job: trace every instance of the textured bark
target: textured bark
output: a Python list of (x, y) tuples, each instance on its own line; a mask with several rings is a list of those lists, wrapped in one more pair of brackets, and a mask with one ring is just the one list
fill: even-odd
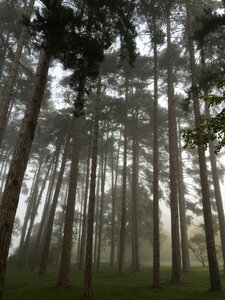
[[(60, 191), (63, 179), (64, 172), (68, 155), (70, 142), (70, 137), (68, 137), (66, 143), (63, 155), (59, 173), (57, 181), (53, 199), (46, 227), (45, 237), (44, 238), (41, 256), (40, 258), (39, 275), (42, 275), (46, 273), (49, 254), (50, 249), (50, 245), (53, 229), (54, 218), (57, 206)], [(56, 158), (59, 158), (59, 154), (58, 157)]]
[[(7, 54), (7, 52), (9, 45), (10, 33), (8, 32), (5, 39), (1, 53), (0, 60), (0, 79), (1, 79), (4, 68), (5, 63)], [(1, 97), (1, 93), (0, 95)]]
[(90, 191), (88, 209), (87, 237), (86, 246), (85, 272), (84, 277), (84, 297), (92, 297), (92, 266), (93, 244), (93, 234), (94, 224), (95, 202), (96, 176), (97, 164), (98, 147), (99, 125), (100, 113), (101, 91), (101, 75), (99, 75), (98, 82), (96, 100), (95, 108), (94, 123), (93, 138), (92, 149), (91, 170)]
[(126, 79), (125, 95), (125, 99), (124, 120), (124, 149), (123, 166), (123, 170), (122, 189), (121, 210), (121, 215), (120, 232), (119, 247), (118, 268), (119, 275), (123, 274), (124, 261), (125, 255), (125, 249), (126, 229), (126, 191), (127, 171), (127, 133), (128, 103), (128, 79)]
[[(11, 152), (9, 150), (8, 152), (8, 156), (5, 160), (3, 165), (4, 165), (3, 169), (1, 186), (0, 191), (0, 195), (2, 195), (6, 180), (7, 176), (7, 169), (9, 165), (10, 161)], [(0, 201), (1, 203), (1, 199)]]
[(137, 272), (140, 271), (139, 247), (138, 225), (138, 187), (139, 165), (139, 159), (138, 138), (138, 105), (137, 103), (135, 112), (133, 114), (134, 118), (133, 119), (133, 143), (132, 148), (133, 152), (132, 173), (132, 267), (133, 271)]
[(170, 177), (170, 198), (171, 220), (172, 258), (172, 267), (171, 282), (176, 283), (180, 281), (181, 273), (180, 248), (179, 229), (178, 201), (178, 154), (177, 133), (176, 120), (175, 101), (174, 97), (173, 76), (173, 68), (171, 42), (171, 36), (170, 17), (168, 13), (167, 22), (167, 40), (168, 62), (168, 114), (169, 124), (169, 147)]
[[(220, 182), (218, 174), (217, 161), (214, 151), (213, 141), (209, 141), (209, 148), (210, 160), (212, 175), (213, 179), (214, 191), (216, 202), (218, 216), (219, 224), (220, 235), (222, 252), (223, 262), (223, 272), (225, 276), (225, 225), (224, 210), (223, 203), (220, 186)], [(205, 114), (208, 119), (210, 119), (210, 111), (207, 101), (205, 104)], [(201, 61), (202, 65), (205, 65), (205, 59), (204, 50), (202, 47), (201, 52)], [(205, 91), (204, 95), (208, 95), (207, 91)]]
[[(221, 285), (218, 264), (215, 245), (213, 225), (210, 196), (208, 178), (206, 160), (204, 149), (203, 145), (199, 145), (198, 148), (199, 165), (200, 169), (200, 175), (202, 195), (203, 213), (205, 228), (206, 239), (206, 243), (208, 258), (210, 277), (210, 284), (212, 290), (221, 290)], [(197, 84), (196, 67), (194, 50), (194, 46), (192, 38), (192, 30), (190, 10), (190, 5), (189, 0), (186, 0), (187, 20), (187, 29), (188, 37), (190, 62), (191, 74), (192, 87), (193, 99), (194, 112), (195, 116), (195, 126), (198, 128), (200, 124), (200, 108), (198, 96), (197, 91)]]
[[(60, 263), (60, 257), (62, 246), (62, 242), (63, 230), (64, 220), (61, 224), (60, 229), (60, 233), (58, 241), (58, 247), (56, 257), (56, 265), (58, 266)], [(61, 206), (63, 207), (62, 212), (63, 217), (65, 217), (66, 205), (67, 197), (68, 199), (69, 184), (67, 184), (66, 192), (65, 195), (64, 200), (64, 204)]]
[(112, 209), (111, 228), (111, 244), (110, 263), (110, 267), (114, 267), (115, 259), (115, 217), (115, 209), (117, 190), (118, 172), (119, 160), (120, 152), (121, 136), (121, 132), (120, 130), (120, 135), (118, 147), (116, 162), (115, 179), (115, 183), (114, 180), (114, 166), (113, 162), (114, 158), (112, 153), (112, 168), (111, 166), (112, 172)]
[(182, 157), (182, 153), (180, 127), (179, 129), (179, 158), (178, 162), (179, 166), (178, 187), (179, 201), (180, 224), (181, 241), (182, 261), (182, 268), (183, 272), (188, 272), (190, 267), (190, 263), (188, 245), (187, 225), (186, 214), (185, 196), (184, 191), (184, 180), (183, 176)]
[[(157, 46), (156, 39), (154, 39), (153, 47), (154, 53), (154, 96), (153, 119), (153, 287), (156, 288), (160, 287), (160, 221), (159, 200), (159, 148), (158, 141), (159, 137), (158, 130), (159, 125), (158, 114), (158, 51)], [(156, 29), (156, 20), (154, 16), (153, 22), (154, 38), (157, 34)]]
[(87, 212), (88, 196), (90, 172), (90, 162), (91, 150), (92, 138), (90, 138), (88, 150), (87, 166), (86, 171), (86, 181), (85, 185), (84, 204), (83, 212), (82, 231), (81, 235), (80, 254), (78, 268), (79, 270), (83, 269), (85, 260), (85, 249), (86, 241), (87, 223)]
[[(9, 77), (7, 82), (1, 107), (0, 108), (0, 145), (1, 145), (6, 124), (7, 119), (8, 111), (12, 97), (13, 90), (15, 83), (18, 71), (19, 63), (21, 58), (22, 52), (27, 34), (27, 27), (23, 26), (21, 31), (13, 61), (10, 71)], [(35, 0), (31, 0), (28, 7), (27, 13), (27, 17), (30, 18), (32, 14), (33, 9)]]
[[(103, 221), (104, 203), (105, 184), (106, 175), (107, 157), (107, 147), (106, 145), (105, 154), (103, 149), (102, 158), (102, 162), (101, 187), (101, 191), (100, 210), (99, 219), (98, 238), (97, 256), (96, 267), (96, 271), (98, 272), (100, 268), (101, 254), (101, 249), (102, 235)], [(108, 125), (109, 127), (109, 123), (108, 121), (107, 132), (106, 142), (107, 144), (109, 130)]]
[(96, 196), (95, 196), (96, 198), (95, 203), (96, 201), (95, 210), (95, 218), (94, 223), (95, 221), (94, 236), (94, 267), (96, 267), (97, 259), (97, 251), (98, 239), (98, 235), (99, 221), (98, 223), (100, 209), (99, 205), (100, 199), (100, 191), (101, 173), (101, 163), (100, 163), (98, 172), (97, 181)]
[(61, 258), (60, 265), (58, 281), (57, 286), (61, 287), (65, 287), (69, 285), (69, 281), (71, 258), (72, 243), (73, 233), (73, 228), (75, 208), (76, 192), (77, 186), (78, 172), (79, 158), (80, 154), (81, 140), (82, 130), (84, 118), (84, 102), (85, 104), (84, 96), (85, 82), (85, 78), (81, 78), (80, 82), (78, 98), (75, 104), (75, 109), (73, 131), (73, 139), (72, 160), (70, 172), (69, 185), (69, 189), (67, 203), (65, 218), (64, 233), (63, 238)]
[(37, 124), (37, 121), (46, 84), (49, 65), (49, 60), (44, 50), (41, 50), (38, 68), (30, 100), (28, 104), (19, 135), (12, 158), (10, 167), (4, 191), (0, 208), (0, 230), (1, 234), (0, 239), (0, 296), (2, 293), (3, 288), (8, 254), (13, 226), (14, 221), (24, 174), (26, 169), (33, 140)]
[[(77, 246), (77, 265), (79, 264), (80, 252), (81, 240), (82, 224), (82, 218), (84, 210), (84, 193), (85, 181), (83, 178), (82, 187), (82, 192), (80, 196), (80, 192), (78, 189), (78, 193), (79, 201), (81, 204), (80, 212), (79, 225), (78, 239)], [(85, 171), (84, 169), (84, 173), (85, 175)], [(86, 166), (85, 167), (86, 169)]]

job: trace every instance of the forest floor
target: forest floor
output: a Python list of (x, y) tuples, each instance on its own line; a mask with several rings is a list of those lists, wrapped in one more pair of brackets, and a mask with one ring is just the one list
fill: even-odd
[[(162, 285), (161, 289), (155, 289), (151, 288), (151, 279), (152, 275), (150, 266), (143, 266), (140, 272), (134, 273), (127, 267), (122, 277), (119, 277), (116, 271), (111, 269), (103, 264), (100, 272), (94, 273), (93, 280), (93, 296), (90, 300), (169, 300), (214, 300), (225, 299), (225, 276), (221, 276), (222, 279), (223, 291), (219, 292), (213, 292), (209, 291), (209, 277), (208, 268), (197, 267), (193, 267), (190, 272), (182, 276), (182, 282), (174, 285), (169, 282), (170, 274), (170, 267), (166, 266), (162, 267), (161, 275)], [(41, 277), (34, 273), (31, 273), (29, 270), (25, 271), (18, 270), (10, 266), (8, 269), (5, 290), (3, 300), (75, 300), (84, 299), (82, 295), (83, 289), (83, 272), (76, 270), (76, 266), (72, 266), (71, 275), (71, 284), (68, 288), (62, 289), (56, 288), (57, 272), (57, 268), (51, 268), (45, 276)]]

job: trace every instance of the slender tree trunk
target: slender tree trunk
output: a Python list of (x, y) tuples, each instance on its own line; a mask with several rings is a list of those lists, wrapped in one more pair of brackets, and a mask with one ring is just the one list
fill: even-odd
[(2, 195), (6, 180), (7, 176), (7, 170), (10, 160), (11, 153), (9, 150), (8, 155), (9, 156), (5, 159), (3, 172), (2, 177), (2, 179), (0, 191), (0, 195)]
[[(1, 53), (0, 60), (0, 79), (1, 79), (4, 68), (5, 63), (6, 59), (7, 52), (9, 45), (10, 33), (8, 32), (4, 42), (3, 49)], [(1, 97), (1, 93), (0, 95)]]
[(21, 128), (12, 159), (4, 191), (0, 208), (0, 233), (1, 231), (0, 242), (0, 299), (2, 294), (8, 254), (13, 226), (14, 221), (24, 174), (26, 169), (33, 140), (36, 128), (39, 113), (47, 80), (47, 77), (50, 61), (45, 52), (42, 48), (40, 56), (39, 64), (34, 85), (32, 90), (32, 94), (26, 110), (25, 116)]
[(87, 213), (88, 195), (89, 186), (90, 170), (90, 158), (91, 154), (92, 136), (90, 139), (88, 150), (87, 166), (86, 173), (85, 193), (84, 198), (83, 220), (82, 225), (81, 243), (80, 245), (80, 253), (78, 269), (80, 270), (83, 269), (85, 260), (85, 249), (86, 241), (87, 223)]
[(180, 127), (179, 130), (179, 158), (178, 162), (179, 166), (178, 171), (179, 169), (178, 184), (179, 204), (180, 222), (181, 240), (182, 260), (182, 268), (183, 272), (187, 272), (189, 271), (190, 263), (188, 245), (188, 237), (187, 233), (188, 227), (187, 229), (186, 209), (185, 201), (184, 186), (183, 170), (182, 163), (182, 153), (181, 140)]
[(122, 275), (124, 266), (125, 253), (125, 249), (126, 229), (126, 194), (127, 164), (127, 128), (128, 108), (128, 80), (126, 77), (125, 90), (125, 99), (124, 120), (124, 149), (123, 166), (123, 170), (122, 189), (121, 210), (121, 214), (120, 233), (119, 246), (118, 269), (119, 275)]
[(181, 273), (180, 249), (179, 228), (178, 200), (178, 152), (176, 118), (175, 101), (174, 97), (173, 78), (173, 71), (171, 35), (170, 15), (170, 8), (168, 11), (169, 13), (167, 19), (167, 40), (168, 62), (168, 107), (169, 129), (169, 151), (170, 173), (170, 198), (171, 220), (171, 227), (172, 249), (172, 267), (171, 282), (176, 283), (180, 281)]
[[(107, 147), (106, 145), (105, 154), (104, 153), (104, 149), (101, 151), (103, 151), (102, 156), (102, 165), (101, 184), (101, 192), (100, 211), (99, 223), (98, 236), (98, 245), (97, 254), (96, 271), (98, 272), (100, 268), (101, 254), (102, 233), (103, 225), (103, 220), (104, 202), (105, 184), (106, 175), (107, 157)], [(107, 135), (106, 142), (107, 144), (108, 136), (108, 127), (107, 129)], [(102, 147), (103, 149), (103, 144)], [(109, 122), (108, 123), (109, 125)]]
[(160, 220), (159, 199), (159, 148), (158, 141), (159, 137), (158, 130), (159, 125), (158, 114), (158, 52), (156, 40), (156, 34), (157, 36), (156, 27), (156, 18), (154, 15), (153, 23), (153, 27), (154, 33), (153, 31), (154, 39), (153, 45), (154, 55), (154, 97), (153, 120), (153, 288), (160, 288)]
[[(82, 192), (80, 196), (79, 197), (79, 198), (81, 205), (80, 214), (79, 227), (78, 236), (77, 253), (77, 265), (79, 265), (80, 252), (81, 240), (82, 224), (82, 218), (84, 211), (84, 194), (85, 180), (83, 180), (82, 185)], [(85, 171), (84, 169), (84, 173), (85, 175)], [(85, 167), (86, 169), (86, 164)]]
[[(64, 219), (63, 217), (63, 221), (61, 224), (59, 232), (60, 232), (59, 238), (58, 241), (58, 247), (56, 257), (56, 265), (58, 266), (60, 263), (60, 255), (62, 246), (62, 242), (63, 230)], [(62, 206), (62, 210), (63, 216), (64, 218), (65, 217), (66, 205), (67, 197), (68, 199), (69, 184), (67, 184), (67, 187), (64, 200), (64, 204)]]
[(63, 179), (64, 172), (68, 155), (70, 142), (70, 137), (67, 137), (67, 139), (62, 159), (62, 161), (58, 177), (55, 191), (48, 220), (46, 228), (45, 235), (43, 243), (42, 252), (40, 258), (39, 275), (42, 275), (46, 273), (49, 254), (50, 249), (50, 245), (53, 229), (54, 218), (57, 206), (60, 191)]
[(100, 114), (101, 92), (101, 75), (99, 75), (98, 82), (96, 99), (95, 110), (94, 125), (93, 136), (92, 151), (91, 170), (90, 193), (89, 197), (88, 212), (87, 234), (86, 249), (85, 269), (84, 280), (84, 297), (92, 297), (92, 266), (93, 244), (93, 230), (94, 224), (95, 202), (96, 176), (97, 163), (98, 147), (99, 125)]
[[(1, 145), (5, 128), (6, 126), (6, 122), (9, 108), (15, 83), (18, 71), (19, 63), (21, 58), (22, 52), (27, 34), (27, 27), (23, 25), (18, 42), (16, 51), (15, 53), (13, 62), (11, 67), (8, 82), (7, 80), (4, 96), (0, 110), (0, 145)], [(29, 6), (27, 12), (27, 17), (30, 19), (33, 9), (35, 0), (30, 0)]]
[(133, 152), (132, 173), (132, 267), (133, 271), (138, 272), (140, 271), (139, 245), (138, 226), (138, 182), (139, 164), (138, 137), (138, 105), (136, 105), (136, 110), (133, 115), (134, 115), (133, 124), (134, 124), (133, 133), (133, 143), (132, 147)]
[(64, 232), (63, 239), (60, 266), (58, 281), (57, 286), (61, 287), (65, 287), (69, 285), (70, 266), (71, 260), (72, 243), (73, 233), (73, 228), (75, 208), (76, 192), (77, 187), (78, 171), (81, 141), (83, 121), (84, 119), (84, 107), (85, 99), (84, 101), (85, 83), (85, 77), (82, 77), (80, 80), (79, 92), (77, 101), (75, 104), (75, 109), (73, 131), (74, 136), (73, 140), (72, 159), (71, 167), (70, 171), (69, 188), (65, 218)]
[[(203, 145), (199, 145), (198, 148), (199, 163), (200, 169), (200, 174), (202, 194), (203, 213), (204, 219), (206, 239), (206, 243), (208, 258), (210, 277), (211, 290), (221, 290), (221, 285), (218, 265), (214, 236), (213, 223), (211, 207), (209, 187), (207, 171), (206, 159)], [(200, 108), (198, 96), (197, 91), (197, 85), (196, 68), (194, 50), (194, 46), (192, 38), (192, 29), (191, 22), (190, 7), (189, 0), (186, 0), (187, 20), (187, 27), (189, 47), (190, 61), (191, 75), (192, 87), (194, 112), (195, 116), (195, 124), (196, 128), (199, 128), (200, 122)]]
[[(223, 272), (225, 276), (225, 223), (224, 212), (223, 203), (220, 186), (220, 182), (218, 174), (217, 162), (215, 152), (214, 154), (214, 149), (213, 142), (209, 140), (209, 147), (210, 161), (213, 180), (214, 190), (216, 202), (218, 216), (220, 233), (221, 244), (223, 261)], [(210, 120), (210, 111), (209, 106), (207, 102), (205, 102), (205, 114), (208, 120), (209, 118)], [(202, 46), (201, 53), (201, 62), (204, 67), (205, 64), (205, 56), (204, 49)], [(208, 94), (206, 90), (204, 93), (206, 97), (207, 93)]]
[(95, 221), (94, 236), (94, 267), (96, 267), (97, 261), (97, 251), (98, 239), (98, 235), (99, 221), (98, 223), (100, 209), (99, 205), (100, 195), (100, 190), (101, 172), (101, 163), (100, 163), (98, 172), (97, 181), (96, 197), (95, 214), (95, 218), (94, 223)]
[(114, 178), (113, 174), (114, 172), (113, 167), (114, 169), (113, 162), (114, 158), (113, 157), (113, 153), (112, 156), (112, 209), (111, 228), (111, 247), (110, 262), (110, 266), (113, 267), (114, 267), (115, 259), (115, 208), (117, 192), (118, 171), (119, 161), (120, 152), (121, 136), (121, 132), (120, 130), (120, 135), (118, 147), (116, 162), (115, 179), (115, 184), (114, 182)]

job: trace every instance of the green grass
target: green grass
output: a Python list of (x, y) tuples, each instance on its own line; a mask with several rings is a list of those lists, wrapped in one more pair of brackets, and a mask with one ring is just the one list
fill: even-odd
[[(195, 267), (187, 274), (183, 275), (181, 283), (174, 285), (169, 282), (170, 274), (170, 267), (166, 266), (162, 267), (161, 277), (162, 281), (162, 286), (159, 290), (151, 288), (151, 268), (148, 266), (143, 267), (140, 273), (136, 273), (132, 272), (127, 268), (123, 276), (118, 278), (116, 269), (112, 271), (105, 265), (103, 265), (100, 272), (94, 274), (93, 283), (93, 294), (92, 300), (169, 300), (214, 300), (225, 299), (225, 291), (218, 292), (213, 292), (209, 291), (209, 276), (207, 268)], [(71, 286), (65, 289), (60, 289), (55, 287), (57, 278), (57, 269), (51, 268), (46, 276), (40, 277), (34, 273), (27, 271), (20, 271), (14, 268), (9, 267), (7, 275), (5, 290), (3, 300), (74, 300), (83, 299), (82, 293), (83, 291), (83, 273), (79, 271), (73, 266), (71, 272)], [(222, 277), (222, 283), (225, 290), (225, 277)]]

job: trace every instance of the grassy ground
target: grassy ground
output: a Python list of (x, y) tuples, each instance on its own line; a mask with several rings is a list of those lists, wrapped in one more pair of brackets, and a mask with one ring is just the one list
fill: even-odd
[[(170, 273), (170, 267), (166, 266), (162, 266), (162, 287), (158, 290), (151, 288), (151, 268), (147, 266), (143, 267), (140, 273), (134, 273), (127, 269), (122, 277), (118, 277), (116, 270), (112, 271), (107, 266), (102, 266), (101, 271), (94, 274), (93, 285), (94, 296), (90, 299), (95, 300), (171, 300), (214, 300), (225, 299), (225, 276), (222, 280), (224, 291), (218, 292), (213, 292), (209, 291), (209, 277), (207, 268), (195, 267), (187, 274), (184, 274), (181, 283), (176, 285), (169, 283)], [(5, 291), (3, 299), (7, 300), (76, 300), (83, 299), (82, 293), (83, 289), (83, 273), (78, 271), (73, 266), (71, 274), (71, 286), (65, 289), (59, 289), (55, 287), (57, 278), (57, 270), (52, 268), (45, 277), (41, 277), (28, 271), (19, 271), (9, 266), (7, 277)]]

